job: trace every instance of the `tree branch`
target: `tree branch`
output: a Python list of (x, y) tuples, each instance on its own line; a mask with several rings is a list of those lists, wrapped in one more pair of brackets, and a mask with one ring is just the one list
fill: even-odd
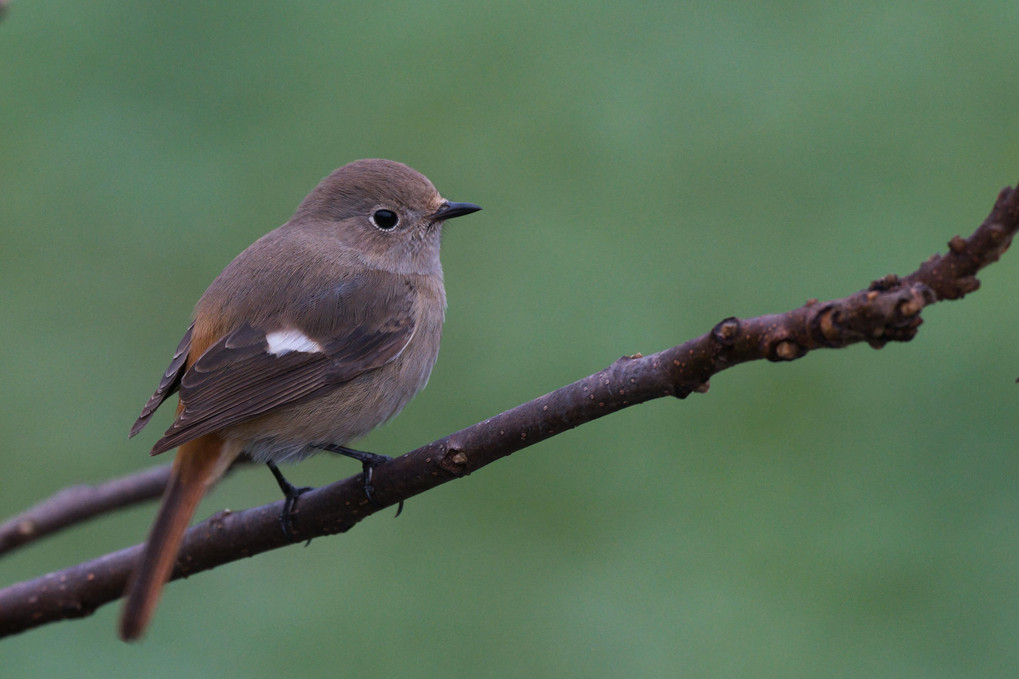
[[(131, 473), (97, 485), (81, 484), (63, 489), (25, 511), (0, 524), (0, 556), (54, 533), (86, 521), (94, 517), (160, 497), (169, 479), (171, 463)], [(250, 464), (250, 460), (242, 456), (230, 467), (231, 472), (237, 465)]]
[(170, 475), (170, 464), (160, 466), (123, 476), (98, 485), (81, 484), (66, 488), (0, 525), (0, 555), (67, 527), (107, 512), (157, 497), (162, 493)]
[[(980, 286), (974, 274), (1003, 255), (1019, 227), (1019, 190), (1004, 188), (987, 219), (968, 239), (952, 238), (947, 254), (933, 256), (905, 278), (889, 276), (848, 297), (821, 303), (811, 299), (805, 306), (783, 313), (748, 319), (726, 318), (706, 334), (651, 356), (625, 356), (598, 373), (422, 447), (375, 469), (374, 495), (381, 506), (391, 505), (473, 472), (498, 459), (557, 434), (626, 407), (662, 396), (685, 397), (695, 391), (705, 391), (711, 375), (750, 360), (786, 361), (798, 358), (815, 349), (843, 347), (863, 341), (879, 348), (889, 341), (908, 341), (917, 333), (922, 308), (939, 300), (960, 298)], [(142, 547), (136, 546), (0, 590), (0, 637), (58, 620), (88, 616), (98, 607), (121, 596), (128, 575)], [(278, 526), (281, 501), (238, 512), (222, 511), (188, 530), (173, 575), (175, 579), (290, 544)], [(295, 534), (302, 540), (346, 531), (379, 509), (366, 501), (359, 475), (303, 494), (294, 521)]]

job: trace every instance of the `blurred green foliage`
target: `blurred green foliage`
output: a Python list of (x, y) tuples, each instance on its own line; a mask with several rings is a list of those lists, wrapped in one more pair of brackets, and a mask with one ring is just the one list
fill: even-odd
[[(187, 324), (191, 306), (222, 266), (259, 235), (281, 223), (322, 176), (351, 159), (375, 156), (402, 160), (428, 175), (448, 198), (482, 203), (485, 212), (448, 228), (443, 251), (450, 308), (443, 349), (429, 388), (396, 420), (360, 443), (367, 450), (400, 453), (599, 369), (621, 354), (656, 351), (704, 332), (724, 316), (764, 314), (855, 291), (888, 272), (906, 273), (957, 233), (967, 234), (984, 218), (1001, 186), (1019, 179), (1017, 60), (1019, 7), (1015, 2), (603, 3), (70, 2), (14, 0), (0, 25), (0, 405), (0, 515), (8, 516), (68, 484), (98, 481), (152, 464), (145, 454), (168, 414), (136, 441), (125, 436)], [(816, 353), (797, 363), (745, 365), (716, 377), (709, 395), (649, 403), (580, 428), (410, 502), (399, 521), (380, 515), (345, 535), (246, 560), (169, 586), (148, 639), (131, 648), (115, 640), (113, 605), (86, 620), (53, 625), (0, 642), (3, 677), (351, 676), (576, 677), (1016, 676), (1019, 671), (1019, 499), (1015, 417), (1019, 264), (1012, 252), (982, 276), (984, 288), (965, 301), (932, 307), (918, 338), (908, 345)], [(28, 578), (140, 541), (154, 512), (151, 505), (106, 517), (2, 559), (0, 585)], [(279, 495), (268, 472), (235, 473), (198, 512), (265, 504)], [(357, 471), (349, 462), (322, 456), (289, 471), (294, 482), (320, 484)]]

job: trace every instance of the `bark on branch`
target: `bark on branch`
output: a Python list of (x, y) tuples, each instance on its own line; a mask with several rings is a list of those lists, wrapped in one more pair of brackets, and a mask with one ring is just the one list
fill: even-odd
[[(374, 493), (381, 506), (392, 505), (477, 470), (498, 459), (557, 434), (626, 407), (662, 396), (685, 397), (695, 391), (704, 391), (711, 376), (734, 365), (753, 360), (787, 361), (798, 358), (815, 349), (843, 347), (863, 341), (877, 348), (890, 341), (908, 341), (916, 334), (923, 308), (939, 300), (958, 299), (980, 287), (974, 274), (1004, 254), (1019, 227), (1019, 189), (1003, 188), (988, 218), (969, 238), (953, 237), (946, 254), (932, 256), (915, 272), (900, 279), (892, 274), (845, 298), (824, 302), (813, 300), (792, 311), (748, 319), (726, 318), (704, 335), (653, 355), (622, 357), (604, 370), (411, 452), (375, 469)], [(120, 597), (141, 546), (135, 546), (53, 573), (0, 590), (0, 637), (58, 620), (87, 616), (100, 606)], [(188, 530), (172, 578), (185, 577), (229, 562), (292, 544), (279, 529), (278, 517), (283, 505), (282, 501), (238, 512), (222, 511)], [(379, 509), (367, 502), (359, 475), (302, 495), (293, 526), (300, 540), (346, 531)]]
[(98, 485), (81, 484), (66, 488), (0, 525), (0, 556), (7, 552), (65, 528), (113, 510), (160, 496), (169, 478), (170, 464), (127, 475)]

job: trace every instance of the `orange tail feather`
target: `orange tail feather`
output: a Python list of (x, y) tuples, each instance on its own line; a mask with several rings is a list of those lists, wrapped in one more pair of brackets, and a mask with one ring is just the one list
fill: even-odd
[(136, 640), (143, 634), (157, 606), (162, 589), (171, 576), (183, 536), (200, 501), (210, 486), (221, 477), (240, 452), (240, 446), (211, 434), (183, 444), (178, 451), (174, 462), (172, 474), (141, 557), (126, 587), (127, 596), (120, 620), (119, 633), (124, 641)]

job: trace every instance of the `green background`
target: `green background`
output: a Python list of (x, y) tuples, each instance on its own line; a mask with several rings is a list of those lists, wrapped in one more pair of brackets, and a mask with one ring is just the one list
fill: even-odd
[[(429, 387), (397, 418), (358, 446), (396, 455), (593, 372), (625, 353), (657, 351), (703, 333), (727, 315), (754, 316), (854, 292), (888, 272), (908, 273), (956, 233), (968, 234), (982, 221), (1000, 188), (1019, 179), (1019, 3), (1003, 2), (572, 3), (90, 2), (13, 0), (0, 31), (0, 516), (9, 516), (68, 484), (99, 481), (158, 463), (145, 454), (170, 413), (134, 441), (125, 436), (187, 324), (191, 306), (222, 266), (255, 238), (281, 223), (322, 176), (353, 158), (397, 158), (426, 173), (449, 199), (479, 202), (485, 211), (449, 225), (443, 251), (449, 306), (443, 348)], [(344, 535), (252, 558), (170, 585), (146, 641), (124, 646), (113, 633), (118, 606), (0, 641), (0, 672), (6, 677), (272, 677), (276, 676), (597, 677), (1011, 677), (1019, 674), (1019, 492), (1015, 434), (1019, 253), (1010, 253), (982, 276), (983, 289), (962, 302), (936, 305), (910, 344), (820, 352), (792, 364), (748, 364), (715, 377), (709, 395), (651, 402), (574, 430), (409, 502), (399, 521), (381, 513)], [(152, 503), (90, 523), (1, 558), (0, 585), (30, 578), (140, 541), (154, 513)], [(279, 493), (267, 471), (253, 468), (233, 475), (199, 508), (199, 515), (275, 501)], [(318, 485), (358, 471), (353, 463), (324, 456), (288, 470), (293, 482)]]

